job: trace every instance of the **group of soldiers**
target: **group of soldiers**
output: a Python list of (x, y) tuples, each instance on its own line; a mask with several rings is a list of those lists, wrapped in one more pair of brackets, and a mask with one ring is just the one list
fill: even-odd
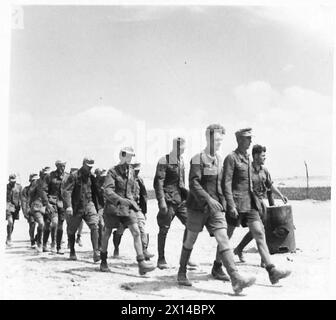
[[(119, 155), (120, 162), (108, 170), (98, 169), (93, 173), (94, 160), (88, 157), (84, 158), (81, 168), (65, 172), (66, 162), (59, 160), (55, 162), (56, 170), (50, 172), (50, 167), (45, 167), (37, 174), (30, 174), (29, 179), (30, 184), (23, 189), (16, 181), (16, 175), (10, 175), (7, 187), (7, 246), (11, 246), (11, 236), (14, 226), (14, 222), (19, 216), (20, 207), (29, 224), (29, 234), (32, 247), (41, 252), (52, 251), (58, 254), (65, 254), (62, 245), (64, 219), (67, 225), (68, 247), (70, 251), (69, 260), (77, 260), (75, 244), (80, 242), (76, 236), (84, 219), (90, 230), (94, 262), (100, 261), (100, 270), (105, 273), (110, 271), (107, 261), (109, 240), (113, 231), (114, 256), (119, 256), (119, 245), (126, 227), (131, 231), (140, 275), (157, 269), (169, 269), (165, 254), (166, 238), (175, 215), (185, 227), (177, 277), (178, 285), (191, 286), (192, 282), (187, 278), (187, 266), (198, 267), (190, 258), (199, 233), (206, 227), (210, 236), (216, 238), (217, 248), (211, 274), (216, 279), (230, 282), (236, 295), (255, 283), (256, 277), (241, 275), (234, 261), (234, 253), (244, 262), (243, 248), (254, 238), (261, 258), (261, 267), (265, 267), (272, 285), (290, 275), (290, 271), (277, 268), (272, 262), (266, 242), (264, 225), (266, 217), (266, 206), (264, 202), (267, 192), (277, 194), (285, 204), (289, 200), (273, 185), (269, 171), (264, 167), (266, 148), (260, 145), (254, 145), (252, 149), (252, 161), (248, 153), (252, 140), (252, 128), (239, 129), (235, 134), (238, 146), (223, 161), (218, 153), (226, 133), (224, 127), (218, 124), (211, 124), (206, 129), (206, 147), (190, 160), (189, 191), (185, 185), (185, 169), (183, 155), (186, 145), (185, 139), (181, 137), (174, 138), (172, 150), (158, 161), (153, 184), (158, 205), (157, 223), (159, 228), (157, 240), (158, 258), (156, 266), (150, 259), (155, 256), (148, 251), (149, 235), (146, 231), (147, 195), (145, 184), (139, 175), (140, 163), (133, 163), (134, 151), (132, 147), (121, 148)], [(238, 246), (233, 251), (229, 241), (237, 226), (248, 227), (249, 231)], [(49, 250), (48, 239), (51, 235), (51, 244)]]

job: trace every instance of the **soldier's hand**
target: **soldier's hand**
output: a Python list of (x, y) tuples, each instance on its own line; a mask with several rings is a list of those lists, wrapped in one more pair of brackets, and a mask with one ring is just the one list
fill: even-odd
[(167, 214), (168, 212), (168, 208), (166, 203), (164, 199), (161, 199), (159, 202), (159, 209), (161, 214)]
[(237, 219), (239, 215), (237, 209), (235, 208), (231, 209), (228, 210), (228, 215), (232, 218)]
[(284, 196), (283, 195), (282, 200), (284, 203), (285, 205), (288, 201), (288, 198)]
[(72, 207), (68, 207), (65, 212), (68, 216), (72, 216), (73, 215), (73, 211)]
[(212, 198), (210, 198), (210, 201), (209, 199), (208, 204), (210, 211), (214, 212), (223, 211), (223, 207), (222, 206), (218, 201)]

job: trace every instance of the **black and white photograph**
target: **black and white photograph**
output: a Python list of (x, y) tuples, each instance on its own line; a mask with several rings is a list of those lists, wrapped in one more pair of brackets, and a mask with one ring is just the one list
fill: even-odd
[[(1, 300), (181, 300), (315, 300), (336, 298), (335, 275), (335, 228), (332, 207), (334, 195), (332, 169), (336, 162), (334, 132), (336, 122), (333, 114), (335, 38), (335, 7), (328, 2), (312, 2), (308, 5), (256, 4), (252, 2), (243, 4), (195, 2), (145, 3), (52, 3), (36, 4), (23, 1), (8, 5), (6, 48), (2, 50), (8, 70), (3, 72), (2, 115), (1, 204), (3, 215), (1, 227)], [(122, 315), (138, 314), (130, 305)]]

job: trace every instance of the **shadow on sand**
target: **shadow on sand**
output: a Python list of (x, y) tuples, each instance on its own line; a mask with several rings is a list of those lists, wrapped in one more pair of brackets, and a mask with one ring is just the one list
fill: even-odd
[[(240, 296), (245, 296), (244, 294), (236, 295), (232, 292), (231, 284), (229, 282), (221, 283), (228, 287), (223, 287), (223, 291), (205, 289), (193, 286), (189, 287), (183, 286), (179, 286), (177, 283), (176, 275), (172, 275), (168, 276), (155, 276), (156, 280), (139, 282), (129, 282), (121, 284), (120, 286), (122, 289), (131, 291), (138, 294), (152, 295), (154, 296), (165, 297), (167, 294), (160, 294), (160, 290), (173, 289), (178, 288), (182, 290), (186, 290), (191, 291), (196, 293), (213, 294), (221, 296), (223, 295), (239, 297)], [(192, 282), (207, 281), (214, 281), (214, 287), (219, 287), (215, 285), (219, 280), (213, 280), (210, 275), (202, 275), (190, 274), (189, 278)], [(228, 291), (224, 291), (225, 290), (230, 290)]]

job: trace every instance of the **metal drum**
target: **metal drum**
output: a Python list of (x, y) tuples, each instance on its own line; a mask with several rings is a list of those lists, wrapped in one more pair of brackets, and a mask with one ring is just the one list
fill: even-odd
[(273, 206), (267, 207), (267, 212), (265, 226), (266, 240), (270, 253), (273, 254), (278, 253), (295, 252), (296, 248), (294, 232), (295, 228), (293, 221), (292, 210), (291, 205), (283, 205), (279, 206)]

